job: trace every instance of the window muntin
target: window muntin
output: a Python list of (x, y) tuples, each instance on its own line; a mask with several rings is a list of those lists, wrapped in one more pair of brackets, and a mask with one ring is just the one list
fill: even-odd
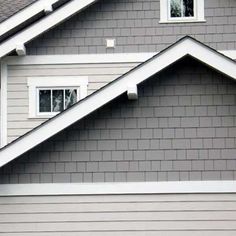
[(193, 17), (195, 16), (194, 11), (195, 13), (194, 4), (194, 0), (169, 0), (169, 8), (170, 18), (184, 18)]
[(78, 88), (38, 88), (37, 90), (38, 96), (38, 100), (37, 104), (38, 112), (39, 115), (48, 114), (58, 113), (68, 108), (78, 101), (79, 99), (79, 92)]

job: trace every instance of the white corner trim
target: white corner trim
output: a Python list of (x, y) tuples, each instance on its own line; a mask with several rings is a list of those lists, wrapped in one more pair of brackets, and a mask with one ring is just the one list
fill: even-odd
[[(46, 88), (54, 88), (59, 87), (63, 88), (70, 87), (78, 87), (79, 91), (79, 99), (84, 99), (87, 95), (88, 77), (86, 76), (51, 76), (49, 77), (28, 77), (27, 80), (28, 89), (29, 97), (29, 118), (41, 118), (46, 116), (44, 115), (46, 114), (38, 116), (37, 111), (37, 103), (38, 105), (37, 98), (37, 89), (41, 87)], [(46, 115), (47, 116), (52, 117), (53, 114), (50, 113)]]
[(185, 37), (170, 47), (158, 54), (147, 62), (142, 64), (106, 86), (90, 96), (82, 100), (76, 105), (65, 111), (53, 119), (47, 121), (43, 125), (22, 137), (18, 139), (13, 143), (0, 150), (0, 167), (11, 161), (27, 151), (51, 137), (74, 123), (78, 121), (120, 95), (127, 92), (127, 86), (131, 80), (133, 84), (139, 84), (162, 70), (185, 56), (189, 55), (207, 65), (236, 80), (236, 62), (233, 61), (190, 37)]
[(7, 143), (7, 76), (8, 78), (7, 71), (7, 65), (5, 62), (1, 62), (1, 104), (0, 121), (0, 147), (2, 147), (6, 145)]
[(48, 15), (41, 20), (28, 27), (24, 30), (18, 33), (8, 40), (1, 44), (0, 49), (0, 57), (4, 56), (15, 49), (17, 42), (21, 42), (25, 44), (39, 35), (43, 33), (56, 25), (65, 20), (74, 14), (80, 11), (91, 4), (95, 2), (97, 0), (71, 0), (66, 4), (62, 6), (62, 7)]
[(45, 4), (49, 5), (53, 6), (52, 5), (61, 0), (39, 0), (23, 9), (6, 20), (1, 23), (0, 26), (0, 36), (3, 35), (16, 27), (21, 24), (30, 19), (45, 9)]
[(139, 182), (117, 183), (80, 183), (76, 184), (72, 183), (64, 184), (59, 184), (55, 183), (51, 184), (12, 184), (0, 185), (0, 197), (7, 196), (38, 196), (81, 195), (118, 195), (141, 194), (190, 194), (229, 193), (236, 193), (236, 181), (178, 181), (174, 182)]

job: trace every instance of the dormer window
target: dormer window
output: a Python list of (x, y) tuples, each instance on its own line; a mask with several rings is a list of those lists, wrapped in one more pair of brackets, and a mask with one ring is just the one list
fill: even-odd
[(191, 22), (203, 22), (205, 21), (204, 16), (204, 0), (160, 0), (160, 17), (161, 15), (160, 23), (172, 23)]

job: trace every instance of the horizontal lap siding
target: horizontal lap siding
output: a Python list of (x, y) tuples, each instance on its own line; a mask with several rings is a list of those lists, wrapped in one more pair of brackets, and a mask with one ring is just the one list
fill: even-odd
[(214, 236), (222, 235), (233, 236), (236, 232), (236, 219), (235, 194), (190, 194), (186, 195), (182, 194), (177, 195), (173, 194), (169, 195), (148, 195), (86, 196), (26, 197), (0, 197), (0, 235), (19, 235), (36, 235), (40, 236), (51, 235), (100, 235), (142, 235), (164, 235), (168, 236), (191, 235), (195, 236), (206, 235)]
[(14, 66), (10, 66), (8, 70), (8, 138), (8, 142), (10, 142), (34, 128), (36, 127), (45, 121), (45, 119), (29, 119), (28, 116), (29, 109), (28, 104), (28, 96), (27, 77), (50, 76), (88, 76), (89, 81), (88, 90), (88, 94), (92, 93), (126, 72), (133, 68), (137, 64), (131, 63), (126, 64), (87, 64), (83, 65), (79, 64), (75, 65), (56, 65)]

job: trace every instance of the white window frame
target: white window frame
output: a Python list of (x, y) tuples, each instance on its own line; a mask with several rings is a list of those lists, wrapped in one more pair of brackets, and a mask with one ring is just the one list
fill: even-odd
[(49, 77), (28, 77), (27, 79), (29, 98), (29, 118), (49, 118), (59, 113), (57, 112), (39, 112), (39, 90), (42, 89), (69, 89), (73, 88), (77, 89), (77, 100), (81, 100), (87, 96), (88, 78), (89, 77), (83, 76), (51, 76)]
[(159, 23), (187, 23), (200, 22), (204, 22), (206, 21), (204, 15), (204, 0), (194, 0), (194, 17), (171, 17), (170, 14), (170, 1), (172, 0), (160, 0), (160, 19)]

